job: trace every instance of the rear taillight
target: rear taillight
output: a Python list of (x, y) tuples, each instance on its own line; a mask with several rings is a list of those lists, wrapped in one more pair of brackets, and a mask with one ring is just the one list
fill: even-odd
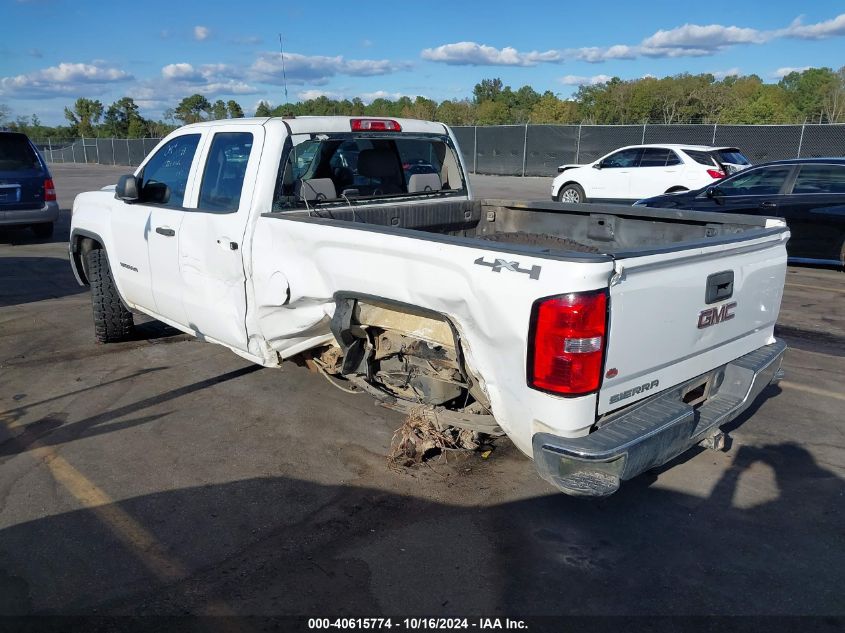
[(46, 179), (44, 182), (44, 201), (56, 201), (57, 199), (53, 181), (52, 179)]
[(528, 368), (528, 385), (536, 389), (569, 396), (582, 395), (596, 391), (600, 386), (607, 318), (607, 296), (605, 290), (596, 292), (575, 293), (539, 300), (533, 305), (529, 337)]
[(725, 177), (725, 173), (721, 170), (711, 169), (707, 169), (707, 174), (714, 179), (720, 179)]
[(402, 130), (400, 125), (396, 120), (382, 119), (350, 119), (351, 131), (392, 131), (401, 132)]

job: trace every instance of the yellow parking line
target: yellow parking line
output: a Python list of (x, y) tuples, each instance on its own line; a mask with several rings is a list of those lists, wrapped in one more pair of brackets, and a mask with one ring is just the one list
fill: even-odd
[(786, 281), (785, 286), (789, 287), (802, 288), (829, 292), (840, 293), (845, 293), (845, 289), (841, 288), (820, 287), (820, 286), (800, 284), (787, 282)]
[(84, 506), (92, 511), (129, 550), (136, 554), (143, 564), (160, 580), (170, 582), (186, 577), (188, 573), (184, 566), (166, 554), (165, 548), (153, 535), (111, 499), (108, 495), (51, 448), (40, 445), (30, 452), (46, 465), (55, 479), (60, 484)]
[[(148, 570), (163, 583), (169, 583), (189, 577), (188, 569), (179, 561), (168, 553), (165, 546), (150, 532), (128, 513), (117, 505), (113, 499), (66, 460), (53, 448), (36, 440), (26, 445), (30, 454), (46, 466), (57, 483), (61, 485), (88, 510), (92, 511), (126, 548), (135, 555)], [(207, 605), (203, 612), (209, 615), (231, 616), (235, 613), (225, 604), (215, 602)], [(0, 422), (10, 430), (27, 428), (7, 415), (0, 414)]]
[(788, 389), (792, 389), (819, 396), (845, 401), (845, 394), (840, 393), (817, 388), (792, 382), (791, 381), (781, 380), (779, 385)]

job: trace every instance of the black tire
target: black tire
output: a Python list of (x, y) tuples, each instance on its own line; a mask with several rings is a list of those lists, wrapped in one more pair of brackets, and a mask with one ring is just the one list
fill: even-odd
[(31, 225), (31, 228), (37, 238), (48, 238), (52, 237), (54, 230), (54, 222), (49, 222), (47, 223), (40, 223)]
[(87, 263), (87, 274), (91, 289), (91, 294), (95, 336), (97, 343), (109, 343), (127, 340), (132, 335), (134, 326), (133, 315), (123, 304), (120, 298), (110, 270), (106, 252), (100, 248), (88, 252), (86, 257)]
[(559, 192), (557, 199), (559, 202), (578, 203), (588, 202), (582, 187), (576, 183), (569, 183), (562, 187)]

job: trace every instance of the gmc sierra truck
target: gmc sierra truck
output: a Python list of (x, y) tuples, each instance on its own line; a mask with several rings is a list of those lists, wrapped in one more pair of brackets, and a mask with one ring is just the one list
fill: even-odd
[(768, 384), (778, 381), (785, 344), (774, 337), (786, 270), (787, 226), (777, 218), (614, 206), (474, 199), (454, 133), (443, 124), (413, 120), (342, 117), (306, 117), (214, 121), (185, 126), (166, 137), (134, 172), (104, 190), (80, 194), (74, 201), (69, 250), (77, 281), (91, 287), (96, 340), (107, 343), (131, 336), (135, 310), (269, 368), (296, 357), (340, 384), (369, 393), (387, 406), (406, 411), (422, 407), (443, 427), (507, 437), (534, 462), (540, 475), (567, 494), (598, 496), (614, 493), (623, 481), (664, 463), (698, 443), (719, 447), (720, 427), (744, 411)]

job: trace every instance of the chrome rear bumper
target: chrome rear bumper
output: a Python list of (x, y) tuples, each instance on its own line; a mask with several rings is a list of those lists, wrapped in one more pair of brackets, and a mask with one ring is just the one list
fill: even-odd
[[(667, 462), (718, 431), (719, 427), (740, 415), (768, 385), (778, 382), (782, 376), (780, 368), (786, 344), (779, 340), (737, 359), (714, 371), (663, 392), (641, 403), (633, 405), (589, 435), (571, 439), (540, 432), (533, 437), (533, 455), (539, 474), (565, 493), (578, 496), (605, 496), (617, 491), (621, 482)], [(690, 386), (700, 382), (708, 376), (712, 377), (709, 397), (696, 408), (681, 399)]]

